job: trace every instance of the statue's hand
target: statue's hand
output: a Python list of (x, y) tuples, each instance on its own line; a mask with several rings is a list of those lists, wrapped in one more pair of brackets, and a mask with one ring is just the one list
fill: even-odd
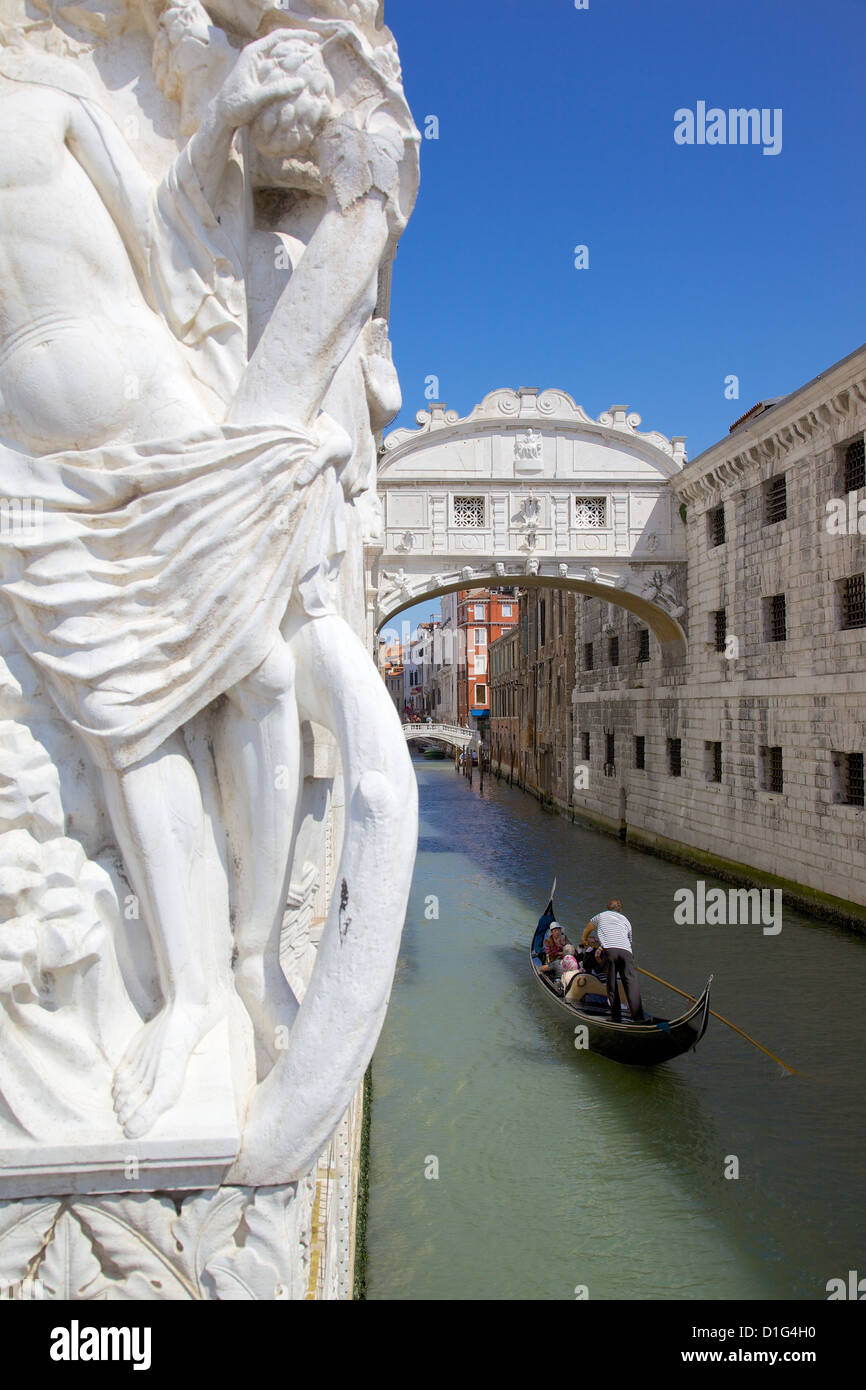
[[(334, 88), (315, 36), (301, 32), (278, 30), (244, 48), (214, 101), (215, 110), (223, 124), (232, 129), (261, 122), (259, 129), (254, 131), (257, 145), (280, 129), (282, 138), (280, 153), (296, 153), (310, 145), (330, 111)], [(287, 142), (292, 148), (284, 149)]]

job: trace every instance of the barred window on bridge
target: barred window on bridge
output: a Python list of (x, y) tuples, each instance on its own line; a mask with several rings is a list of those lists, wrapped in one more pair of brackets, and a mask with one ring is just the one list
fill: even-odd
[(456, 528), (475, 529), (483, 529), (485, 524), (485, 508), (483, 496), (455, 496), (453, 500), (453, 523)]
[(592, 529), (604, 529), (607, 524), (607, 499), (601, 495), (592, 497), (576, 497), (576, 510), (575, 525), (577, 530)]

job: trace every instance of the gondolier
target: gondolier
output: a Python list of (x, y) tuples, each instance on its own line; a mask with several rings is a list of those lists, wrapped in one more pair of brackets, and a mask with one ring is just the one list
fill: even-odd
[(633, 1022), (642, 1022), (644, 1017), (637, 973), (634, 962), (631, 924), (622, 911), (622, 902), (616, 898), (608, 902), (606, 909), (591, 919), (583, 933), (583, 946), (587, 945), (590, 937), (594, 932), (604, 954), (603, 958), (606, 967), (607, 987), (612, 1022), (618, 1023), (622, 1021), (622, 1012), (617, 979), (622, 978)]

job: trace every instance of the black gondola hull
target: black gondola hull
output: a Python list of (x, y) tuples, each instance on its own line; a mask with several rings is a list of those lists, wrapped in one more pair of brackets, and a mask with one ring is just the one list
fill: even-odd
[(614, 1022), (609, 1018), (585, 1011), (565, 1000), (539, 971), (540, 957), (537, 952), (545, 929), (545, 922), (553, 917), (552, 900), (534, 932), (530, 949), (530, 967), (537, 985), (560, 1021), (568, 1027), (574, 1038), (577, 1050), (588, 1050), (623, 1064), (637, 1066), (654, 1066), (682, 1055), (697, 1046), (708, 1025), (711, 976), (703, 992), (683, 1015), (671, 1020), (654, 1017), (646, 1023)]

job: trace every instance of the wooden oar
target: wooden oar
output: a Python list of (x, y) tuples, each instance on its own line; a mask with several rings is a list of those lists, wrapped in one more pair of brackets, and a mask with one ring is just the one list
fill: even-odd
[[(710, 1015), (725, 1024), (771, 1058), (791, 1074), (802, 1075), (779, 1058), (732, 1022), (710, 1008)], [(689, 994), (641, 967), (637, 967), (639, 972), (659, 983), (692, 1002), (696, 1002), (696, 997)]]

